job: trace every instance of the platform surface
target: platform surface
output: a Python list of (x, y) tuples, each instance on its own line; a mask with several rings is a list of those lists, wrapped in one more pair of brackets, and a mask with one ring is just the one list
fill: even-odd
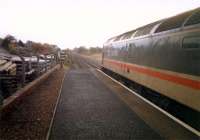
[(78, 67), (80, 66), (76, 66), (69, 71), (64, 80), (60, 98), (57, 109), (53, 124), (50, 135), (50, 140), (75, 139), (100, 139), (104, 140), (111, 139), (115, 140), (118, 139), (148, 139), (146, 140), (153, 139), (163, 139), (142, 120), (120, 99), (100, 80), (93, 74), (94, 70), (91, 73), (91, 68), (87, 68), (86, 66)]

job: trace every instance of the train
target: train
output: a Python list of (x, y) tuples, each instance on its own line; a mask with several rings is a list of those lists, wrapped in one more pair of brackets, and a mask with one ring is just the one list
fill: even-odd
[(200, 111), (200, 7), (168, 18), (160, 20), (138, 28), (113, 37), (107, 40), (103, 45), (102, 62), (102, 68), (115, 73), (152, 90), (166, 97), (192, 109), (198, 112)]

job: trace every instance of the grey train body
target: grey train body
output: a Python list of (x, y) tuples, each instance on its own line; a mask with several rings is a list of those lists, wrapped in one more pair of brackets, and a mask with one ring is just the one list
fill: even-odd
[[(111, 38), (104, 44), (103, 52), (102, 65), (105, 68), (115, 72), (129, 79), (140, 83), (141, 85), (147, 81), (145, 86), (162, 93), (166, 96), (173, 99), (194, 109), (200, 111), (200, 103), (198, 103), (200, 98), (200, 30), (200, 8), (198, 8), (187, 12), (183, 13), (176, 16), (161, 20), (136, 29)], [(169, 90), (162, 88), (161, 84), (158, 90), (155, 85), (149, 84), (148, 82), (156, 81), (156, 79), (158, 83), (161, 77), (163, 84), (172, 83)], [(173, 95), (167, 91), (176, 92), (181, 92), (185, 90), (186, 87), (187, 93), (177, 95)], [(151, 71), (140, 70), (136, 67), (147, 67)], [(128, 65), (132, 65), (133, 69), (132, 74), (129, 73)], [(123, 66), (127, 65), (128, 73), (124, 72)], [(117, 67), (113, 62), (113, 66), (109, 61), (117, 61), (114, 63), (119, 63)], [(152, 74), (159, 76), (152, 80)], [(166, 75), (159, 75), (161, 71)], [(170, 74), (170, 78), (166, 77), (167, 74)], [(142, 74), (134, 74), (141, 71)], [(173, 83), (176, 86), (178, 87), (173, 87)], [(163, 81), (162, 77), (166, 78)], [(151, 75), (147, 77), (148, 73)], [(199, 98), (195, 100), (192, 98)], [(106, 64), (108, 60), (109, 64)], [(157, 72), (159, 74), (153, 74)], [(150, 72), (155, 70), (155, 72)], [(194, 104), (191, 102), (196, 102)]]

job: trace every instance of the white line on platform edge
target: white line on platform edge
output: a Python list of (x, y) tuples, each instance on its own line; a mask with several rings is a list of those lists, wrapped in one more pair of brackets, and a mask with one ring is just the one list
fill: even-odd
[(124, 85), (111, 77), (99, 69), (96, 70), (103, 74), (107, 77), (114, 81), (114, 82), (118, 84), (132, 93), (144, 101), (158, 110), (173, 120), (188, 130), (200, 137), (200, 132), (197, 130), (193, 128), (187, 124), (180, 120), (175, 117), (159, 107), (154, 104), (140, 95), (133, 91), (129, 88)]

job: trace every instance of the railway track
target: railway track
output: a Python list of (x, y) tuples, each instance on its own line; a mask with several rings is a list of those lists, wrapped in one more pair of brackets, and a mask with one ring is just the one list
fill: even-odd
[[(167, 102), (157, 102), (159, 97), (160, 98), (163, 98), (159, 96), (156, 97), (148, 96), (145, 95), (150, 93), (139, 92), (138, 94), (138, 89), (135, 89), (131, 82), (129, 80), (128, 83), (126, 78), (120, 77), (115, 73), (113, 73), (104, 69), (101, 69), (101, 66), (93, 61), (89, 60), (90, 59), (79, 55), (78, 57), (81, 57), (81, 61), (86, 61), (84, 62), (88, 67), (92, 67), (96, 69), (102, 74), (111, 79), (115, 82), (120, 86), (124, 87), (126, 89), (132, 94), (136, 95), (140, 100), (142, 100), (159, 112), (166, 116), (170, 121), (170, 124), (175, 124), (179, 127), (184, 131), (189, 133), (194, 136), (198, 138), (200, 137), (199, 127), (200, 123), (200, 116), (199, 112), (196, 112), (187, 108), (187, 107), (176, 104), (173, 100), (172, 102), (175, 107), (178, 107), (179, 110), (184, 110), (181, 112), (176, 112), (176, 109), (173, 108), (173, 109), (166, 108), (164, 104), (162, 103), (169, 103)], [(186, 117), (180, 115), (184, 115), (185, 113)]]

